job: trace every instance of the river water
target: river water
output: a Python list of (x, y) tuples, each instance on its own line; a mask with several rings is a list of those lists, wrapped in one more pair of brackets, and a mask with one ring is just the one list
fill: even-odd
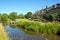
[(28, 34), (19, 28), (17, 27), (12, 27), (8, 25), (7, 24), (6, 29), (8, 33), (9, 37), (10, 40), (46, 40), (46, 38), (45, 38), (40, 35), (36, 36), (37, 35), (32, 35)]

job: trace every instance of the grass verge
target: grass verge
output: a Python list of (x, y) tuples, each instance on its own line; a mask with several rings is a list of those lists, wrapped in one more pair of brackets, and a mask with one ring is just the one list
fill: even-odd
[(9, 40), (7, 33), (2, 24), (0, 22), (0, 40)]

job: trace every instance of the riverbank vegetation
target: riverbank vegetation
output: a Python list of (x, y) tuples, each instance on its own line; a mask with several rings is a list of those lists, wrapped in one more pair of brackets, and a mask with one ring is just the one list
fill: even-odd
[(2, 24), (0, 22), (0, 40), (9, 40), (8, 35)]
[(40, 22), (28, 21), (24, 21), (20, 20), (22, 21), (18, 22), (17, 26), (22, 27), (22, 28), (30, 31), (43, 33), (50, 34), (57, 34), (57, 32), (60, 32), (59, 29), (60, 31), (60, 23), (56, 23), (46, 22)]

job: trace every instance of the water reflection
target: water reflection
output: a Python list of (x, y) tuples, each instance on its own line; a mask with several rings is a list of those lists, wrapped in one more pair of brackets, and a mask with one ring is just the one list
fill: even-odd
[(29, 35), (24, 32), (19, 28), (14, 26), (11, 26), (7, 25), (6, 28), (7, 32), (8, 30), (10, 40), (47, 40), (41, 36), (37, 36)]

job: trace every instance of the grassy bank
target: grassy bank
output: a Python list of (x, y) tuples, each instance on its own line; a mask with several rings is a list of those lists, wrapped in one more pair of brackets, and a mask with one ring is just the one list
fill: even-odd
[(17, 25), (20, 27), (29, 31), (37, 32), (49, 34), (57, 34), (57, 31), (59, 34), (60, 30), (60, 23), (53, 23), (49, 22), (45, 23), (46, 22), (40, 22), (28, 21), (24, 21), (20, 20)]
[(9, 40), (7, 33), (2, 24), (0, 22), (0, 40)]

